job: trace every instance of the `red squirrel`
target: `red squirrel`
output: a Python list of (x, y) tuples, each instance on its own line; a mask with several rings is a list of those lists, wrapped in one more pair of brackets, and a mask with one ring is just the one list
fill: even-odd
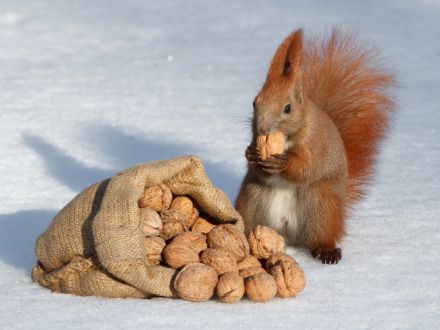
[[(349, 210), (365, 193), (365, 189), (372, 175), (379, 146), (388, 130), (395, 106), (390, 93), (395, 84), (394, 76), (380, 66), (373, 50), (359, 45), (351, 35), (335, 30), (323, 41), (303, 40), (303, 33), (300, 29), (291, 33), (278, 48), (270, 65), (266, 81), (253, 103), (252, 140), (246, 151), (248, 170), (236, 201), (236, 207), (244, 219), (247, 231), (258, 224), (270, 226), (283, 234), (289, 245), (306, 246), (315, 258), (330, 264), (337, 263), (341, 258), (341, 249), (337, 246), (344, 234), (345, 221)], [(285, 151), (263, 160), (256, 146), (256, 136), (273, 133), (280, 131), (286, 136)]]

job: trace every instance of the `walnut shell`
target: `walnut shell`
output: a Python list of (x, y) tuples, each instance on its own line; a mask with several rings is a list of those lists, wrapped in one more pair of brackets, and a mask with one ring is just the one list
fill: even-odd
[(223, 249), (219, 248), (209, 248), (201, 254), (200, 260), (202, 263), (207, 265), (215, 269), (218, 275), (228, 272), (233, 271), (237, 271), (237, 263), (234, 257), (229, 254), (228, 252)]
[(259, 266), (255, 266), (257, 267), (250, 267), (239, 270), (239, 275), (244, 278), (255, 275), (256, 274), (262, 273), (266, 273), (266, 271), (263, 267)]
[(272, 260), (271, 260), (268, 266), (268, 271), (275, 279), (277, 286), (278, 292), (278, 296), (283, 297), (281, 298), (293, 297), (304, 289), (305, 285), (305, 278), (303, 270), (301, 269), (296, 261), (288, 255), (280, 256), (281, 254), (277, 256)]
[(257, 149), (259, 150), (261, 159), (264, 160), (272, 155), (277, 154), (283, 154), (285, 150), (286, 136), (281, 132), (277, 132), (267, 135), (261, 135), (257, 137), (256, 142)]
[(199, 253), (207, 249), (207, 244), (205, 235), (199, 232), (184, 232), (179, 234), (172, 239), (172, 243), (181, 243), (189, 245), (195, 252)]
[(196, 220), (191, 229), (192, 231), (196, 232), (200, 232), (204, 234), (206, 234), (210, 232), (215, 226), (215, 225), (211, 223), (204, 217), (199, 216)]
[(248, 238), (251, 254), (260, 259), (265, 259), (269, 258), (273, 254), (279, 252), (286, 252), (286, 244), (283, 236), (279, 235), (274, 229), (264, 226), (258, 225), (249, 233)]
[(245, 290), (244, 282), (243, 278), (239, 276), (238, 272), (226, 272), (219, 277), (216, 289), (216, 293), (220, 300), (227, 303), (234, 303), (238, 301), (243, 297)]
[(162, 252), (166, 245), (165, 241), (162, 238), (158, 237), (148, 237), (143, 240), (145, 250), (145, 254), (148, 264), (153, 265), (159, 265), (162, 259), (161, 256)]
[(178, 295), (183, 299), (193, 301), (205, 301), (210, 299), (213, 295), (218, 279), (216, 271), (212, 268), (206, 265), (199, 263), (192, 263), (183, 267), (176, 275), (174, 281), (174, 287)]
[(174, 243), (172, 242), (165, 247), (163, 251), (163, 255), (166, 262), (170, 267), (176, 269), (188, 264), (193, 263), (199, 263), (199, 256), (197, 252), (192, 249), (189, 245), (182, 243)]
[(199, 212), (195, 206), (191, 199), (185, 196), (179, 196), (175, 198), (174, 198), (171, 203), (169, 208), (172, 209), (176, 209), (180, 211), (185, 217), (186, 219), (186, 223), (187, 227), (191, 227), (193, 225), (197, 218), (199, 214)]
[(146, 188), (142, 197), (138, 200), (138, 204), (140, 208), (144, 208), (148, 207), (151, 208), (157, 212), (161, 212), (165, 210), (169, 207), (172, 200), (172, 194), (170, 189), (162, 183), (156, 186)]
[(208, 233), (207, 238), (208, 246), (214, 248), (222, 248), (230, 254), (235, 257), (237, 261), (244, 260), (245, 256), (249, 254), (249, 245), (243, 232), (241, 231), (235, 226), (231, 224), (222, 224), (214, 228)]
[(282, 252), (276, 252), (278, 253), (274, 253), (269, 259), (268, 258), (265, 265), (267, 269), (269, 269), (274, 266), (274, 265), (280, 261), (284, 260), (288, 262), (294, 263), (294, 264), (298, 265), (298, 264), (295, 259), (286, 253)]
[(142, 231), (145, 236), (146, 237), (159, 236), (162, 229), (162, 221), (158, 213), (152, 209), (150, 208), (141, 208), (140, 210), (140, 214)]
[(274, 278), (270, 274), (264, 273), (261, 273), (245, 278), (245, 291), (248, 298), (254, 301), (261, 302), (265, 302), (271, 299), (276, 295), (277, 291), (277, 286)]
[(179, 211), (175, 209), (169, 209), (161, 212), (161, 217), (163, 225), (161, 236), (165, 241), (179, 234), (188, 230), (188, 228), (186, 225), (186, 220), (184, 215)]
[(262, 266), (259, 260), (255, 256), (251, 255), (247, 255), (244, 259), (237, 264), (237, 266), (238, 270), (254, 267), (260, 267)]

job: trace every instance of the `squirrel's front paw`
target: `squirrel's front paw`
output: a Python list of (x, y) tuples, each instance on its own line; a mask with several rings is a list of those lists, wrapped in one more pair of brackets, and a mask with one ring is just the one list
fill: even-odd
[(255, 163), (261, 160), (260, 152), (259, 151), (256, 147), (248, 146), (245, 153), (245, 156), (248, 161), (252, 163)]
[(271, 156), (264, 160), (260, 160), (257, 162), (261, 169), (266, 172), (272, 174), (278, 174), (282, 172), (287, 169), (288, 163), (288, 156), (285, 154), (277, 154)]

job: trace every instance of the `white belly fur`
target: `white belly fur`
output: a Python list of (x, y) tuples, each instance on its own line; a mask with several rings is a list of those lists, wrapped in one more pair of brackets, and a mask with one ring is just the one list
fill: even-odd
[(298, 227), (297, 210), (297, 194), (295, 185), (277, 176), (274, 176), (267, 180), (267, 184), (270, 185), (271, 189), (266, 217), (269, 226), (280, 232), (296, 233)]

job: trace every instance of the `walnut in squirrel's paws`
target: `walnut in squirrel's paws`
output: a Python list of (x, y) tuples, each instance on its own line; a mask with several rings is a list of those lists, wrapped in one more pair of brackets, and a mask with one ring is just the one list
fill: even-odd
[(277, 154), (283, 154), (285, 150), (286, 139), (285, 135), (281, 132), (276, 132), (271, 134), (258, 136), (256, 140), (256, 146), (258, 150), (260, 155), (260, 159), (264, 161), (265, 160), (270, 157)]

